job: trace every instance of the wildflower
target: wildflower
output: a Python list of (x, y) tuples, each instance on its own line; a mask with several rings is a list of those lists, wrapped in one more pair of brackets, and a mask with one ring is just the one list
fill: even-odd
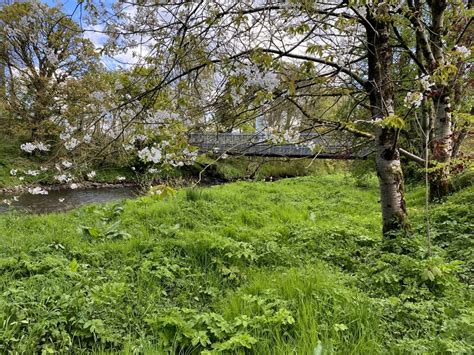
[(123, 181), (127, 179), (123, 176), (118, 176), (117, 179), (117, 181)]
[(15, 176), (17, 175), (17, 170), (15, 169), (11, 169), (10, 171), (10, 175)]
[(91, 180), (96, 176), (96, 172), (94, 171), (90, 171), (92, 172), (87, 173), (87, 177), (90, 181)]
[(62, 162), (62, 165), (66, 168), (70, 168), (73, 164), (70, 162), (66, 160)]

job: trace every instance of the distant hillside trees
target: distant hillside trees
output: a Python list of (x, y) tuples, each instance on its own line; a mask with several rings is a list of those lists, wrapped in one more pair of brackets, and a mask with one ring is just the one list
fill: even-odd
[(0, 40), (3, 46), (0, 52), (0, 61), (6, 69), (5, 82), (4, 104), (11, 117), (24, 123), (31, 132), (32, 140), (48, 134), (48, 126), (52, 121), (59, 120), (64, 111), (68, 110), (75, 102), (68, 99), (78, 90), (78, 84), (81, 78), (97, 69), (99, 57), (91, 41), (83, 37), (79, 26), (59, 9), (35, 0), (30, 2), (19, 2), (2, 8), (0, 12)]

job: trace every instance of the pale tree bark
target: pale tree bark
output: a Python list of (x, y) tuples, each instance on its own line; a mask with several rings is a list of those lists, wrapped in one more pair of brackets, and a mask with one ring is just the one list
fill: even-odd
[[(456, 96), (453, 89), (459, 82), (460, 72), (444, 80), (437, 79), (435, 86), (431, 88), (431, 105), (424, 104), (424, 108), (432, 107), (432, 115), (428, 111), (423, 112), (432, 117), (432, 123), (424, 126), (430, 133), (430, 158), (433, 168), (430, 174), (430, 191), (431, 199), (439, 199), (450, 193), (449, 183), (451, 162), (458, 152), (458, 138), (462, 140), (464, 136), (463, 132), (456, 130), (453, 125), (452, 106), (456, 104)], [(443, 39), (452, 23), (446, 23), (445, 17), (449, 4), (448, 0), (407, 0), (410, 10), (408, 17), (416, 33), (417, 50), (421, 53), (427, 74), (433, 76), (438, 71), (443, 71), (446, 65), (449, 64)], [(466, 39), (464, 44), (469, 48), (472, 41), (469, 36), (467, 30), (471, 21), (466, 19), (465, 29), (460, 28), (460, 34), (457, 39), (456, 45), (464, 34)], [(427, 9), (430, 17), (430, 27), (426, 26), (427, 19), (423, 17)], [(469, 1), (467, 7), (472, 7), (472, 1)], [(452, 4), (450, 6), (460, 6)]]
[[(400, 153), (398, 147), (398, 129), (391, 127), (384, 127), (378, 123), (375, 132), (376, 156), (376, 165), (379, 181), (381, 206), (383, 222), (383, 232), (385, 236), (393, 231), (407, 228), (408, 220), (404, 195), (404, 180), (400, 160)], [(370, 99), (372, 117), (374, 121), (381, 121), (386, 117), (394, 114), (394, 94), (392, 76), (392, 50), (389, 42), (390, 34), (390, 23), (383, 19), (384, 12), (388, 10), (383, 6), (379, 6), (377, 14), (372, 14), (369, 8), (366, 26), (368, 53), (369, 80), (367, 86)]]
[[(434, 135), (431, 146), (432, 159), (436, 161), (439, 165), (431, 175), (430, 180), (430, 194), (432, 199), (436, 199), (441, 198), (449, 193), (449, 166), (452, 155), (453, 143), (452, 120), (452, 114), (450, 96), (451, 92), (448, 83), (444, 84), (438, 84), (433, 91), (433, 101), (435, 109)], [(430, 34), (430, 45), (436, 65), (429, 70), (433, 72), (445, 64), (442, 39), (443, 34), (445, 30), (444, 15), (447, 5), (447, 0), (428, 1), (431, 11), (431, 18), (432, 26)]]
[[(431, 145), (431, 149), (432, 157), (438, 164), (435, 169), (430, 178), (430, 194), (432, 199), (436, 199), (441, 198), (449, 193), (449, 165), (451, 160), (453, 147), (452, 116), (450, 98), (449, 94), (443, 93), (436, 97), (435, 98), (435, 125), (434, 136)], [(441, 90), (447, 90), (447, 88), (442, 88)]]

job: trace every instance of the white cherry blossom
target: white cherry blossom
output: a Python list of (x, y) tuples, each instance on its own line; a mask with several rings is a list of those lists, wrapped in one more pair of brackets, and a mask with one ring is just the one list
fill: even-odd
[(36, 176), (39, 175), (40, 172), (37, 170), (28, 170), (26, 173), (26, 175), (32, 176)]
[(70, 151), (77, 147), (79, 145), (79, 141), (75, 138), (71, 138), (70, 140), (64, 143), (65, 148)]
[(409, 108), (414, 107), (420, 107), (423, 97), (423, 95), (419, 92), (408, 92), (404, 100), (404, 102), (405, 106)]
[(35, 187), (33, 188), (29, 188), (28, 191), (30, 194), (37, 195), (47, 195), (48, 193), (49, 192), (41, 187)]

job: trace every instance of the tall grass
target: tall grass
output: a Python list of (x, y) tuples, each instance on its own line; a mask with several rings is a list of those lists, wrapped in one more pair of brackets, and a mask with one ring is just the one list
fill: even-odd
[[(423, 279), (425, 260), (418, 261), (412, 255), (380, 254), (380, 217), (376, 184), (358, 187), (346, 175), (335, 174), (282, 180), (274, 183), (236, 183), (204, 189), (187, 189), (165, 199), (149, 196), (117, 204), (87, 206), (71, 212), (37, 216), (13, 214), (0, 216), (0, 353), (79, 353), (218, 354), (376, 354), (416, 352), (418, 346), (428, 352), (446, 352), (450, 349), (468, 352), (467, 327), (469, 296), (447, 266), (438, 262), (444, 274), (433, 281)], [(466, 242), (469, 211), (466, 206), (474, 191), (467, 189), (434, 210), (433, 229), (443, 243), (456, 234), (457, 247), (433, 249), (441, 256), (446, 255), (451, 259), (469, 257), (462, 249)], [(423, 249), (416, 234), (402, 245), (420, 255)], [(422, 213), (422, 203), (416, 190), (409, 200), (415, 215)], [(443, 225), (446, 212), (451, 216), (451, 224)], [(463, 269), (462, 279), (469, 280), (469, 269)], [(436, 232), (437, 223), (444, 228), (444, 234)]]

